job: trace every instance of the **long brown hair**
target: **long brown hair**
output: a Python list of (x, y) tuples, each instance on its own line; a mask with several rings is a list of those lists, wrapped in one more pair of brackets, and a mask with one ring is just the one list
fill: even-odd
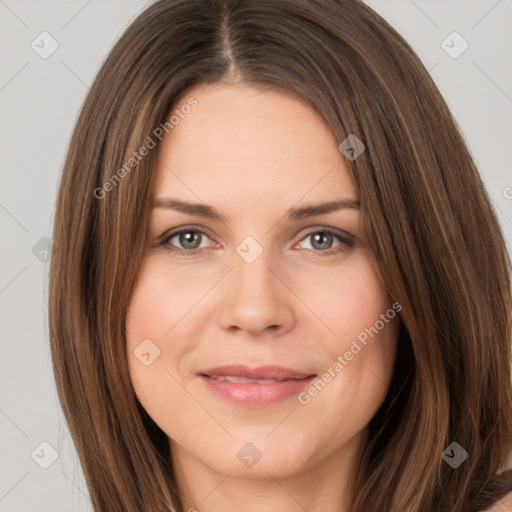
[[(136, 162), (129, 160), (168, 119), (193, 86), (203, 83), (238, 82), (295, 95), (320, 114), (340, 142), (354, 133), (367, 147), (357, 159), (346, 161), (359, 193), (365, 227), (383, 282), (391, 296), (402, 305), (397, 360), (386, 400), (370, 423), (370, 434), (357, 478), (352, 512), (378, 509), (383, 512), (475, 512), (487, 507), (512, 488), (510, 473), (503, 473), (512, 448), (511, 301), (510, 260), (496, 216), (471, 156), (443, 98), (414, 51), (388, 23), (359, 0), (160, 0), (142, 12), (117, 42), (98, 73), (77, 120), (63, 170), (55, 216), (50, 281), (49, 314), (51, 349), (58, 395), (76, 447), (96, 512), (183, 511), (169, 454), (168, 439), (138, 403), (130, 381), (125, 344), (125, 314), (144, 253), (155, 178), (156, 150)], [(469, 455), (456, 470), (443, 460), (443, 451), (456, 441)]]

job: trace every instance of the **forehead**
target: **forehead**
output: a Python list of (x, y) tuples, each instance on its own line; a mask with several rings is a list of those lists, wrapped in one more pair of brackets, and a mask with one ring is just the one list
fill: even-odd
[[(157, 164), (157, 196), (168, 195), (204, 200), (228, 207), (235, 197), (253, 206), (284, 202), (289, 206), (296, 203), (306, 194), (308, 200), (320, 199), (357, 198), (356, 190), (349, 174), (345, 159), (338, 149), (338, 140), (316, 112), (297, 98), (276, 91), (262, 90), (246, 85), (237, 86), (214, 84), (199, 86), (189, 91), (172, 109), (180, 113), (179, 120), (159, 144)], [(180, 109), (193, 97), (198, 103), (193, 109)]]

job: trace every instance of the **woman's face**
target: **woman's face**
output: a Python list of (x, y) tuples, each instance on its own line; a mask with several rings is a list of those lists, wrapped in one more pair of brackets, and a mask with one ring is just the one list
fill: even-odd
[[(291, 475), (360, 448), (367, 432), (366, 427), (386, 396), (395, 357), (398, 319), (373, 265), (358, 208), (358, 195), (335, 137), (312, 109), (293, 97), (248, 87), (216, 84), (194, 88), (181, 104), (194, 97), (198, 105), (180, 110), (179, 120), (159, 144), (155, 206), (152, 212), (149, 244), (127, 314), (127, 352), (132, 382), (140, 403), (171, 440), (172, 455), (225, 474), (260, 477)], [(339, 208), (321, 212), (310, 208), (340, 200)], [(198, 205), (185, 208), (174, 207), (178, 202)]]

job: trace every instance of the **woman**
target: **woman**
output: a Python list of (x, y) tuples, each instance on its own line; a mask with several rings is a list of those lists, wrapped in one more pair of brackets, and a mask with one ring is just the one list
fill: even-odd
[(96, 78), (78, 119), (63, 171), (56, 211), (50, 281), (50, 339), (58, 393), (82, 464), (95, 511), (323, 510), (361, 512), (369, 510), (423, 512), (502, 510), (511, 507), (512, 475), (507, 463), (512, 449), (511, 328), (510, 262), (502, 234), (477, 170), (441, 95), (412, 49), (383, 19), (359, 0), (192, 0), (161, 0), (142, 13), (115, 45)]

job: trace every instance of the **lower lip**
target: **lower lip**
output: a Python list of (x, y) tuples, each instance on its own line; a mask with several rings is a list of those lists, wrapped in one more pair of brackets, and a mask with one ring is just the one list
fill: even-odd
[(294, 379), (263, 384), (255, 383), (237, 383), (224, 380), (218, 380), (202, 375), (200, 377), (212, 391), (231, 402), (239, 405), (248, 406), (263, 406), (275, 404), (301, 392), (316, 376), (308, 377), (300, 380)]

